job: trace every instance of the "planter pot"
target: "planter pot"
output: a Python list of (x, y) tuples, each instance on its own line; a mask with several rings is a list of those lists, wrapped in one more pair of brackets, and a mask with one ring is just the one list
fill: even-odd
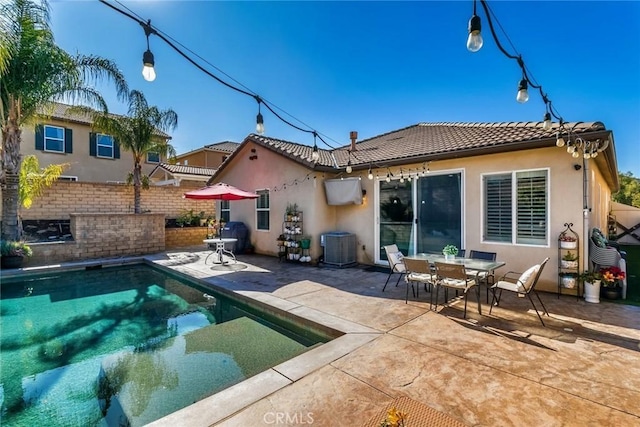
[(560, 247), (563, 249), (576, 249), (577, 247), (577, 242), (575, 241), (560, 241)]
[(577, 283), (577, 279), (575, 276), (569, 275), (564, 275), (566, 276), (561, 276), (561, 283), (563, 288), (569, 289), (573, 289), (576, 287)]
[(586, 302), (595, 303), (600, 303), (600, 289), (601, 281), (597, 280), (592, 283), (590, 282), (584, 282), (584, 297)]
[(12, 269), (19, 268), (22, 266), (23, 260), (24, 257), (20, 255), (5, 255), (1, 257), (1, 267), (4, 269)]
[(621, 298), (621, 291), (622, 289), (618, 287), (602, 287), (601, 290), (601, 296), (604, 298), (611, 300), (616, 300)]
[(303, 239), (300, 241), (300, 245), (302, 249), (309, 249), (310, 247), (310, 239)]
[(451, 254), (444, 254), (445, 258), (445, 260), (450, 261), (448, 260), (453, 260), (455, 259), (455, 255)]
[(570, 269), (574, 269), (578, 267), (578, 261), (573, 261), (561, 260), (561, 267), (563, 268)]

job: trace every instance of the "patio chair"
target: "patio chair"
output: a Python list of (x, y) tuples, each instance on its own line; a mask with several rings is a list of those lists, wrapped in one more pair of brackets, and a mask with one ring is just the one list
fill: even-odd
[[(476, 276), (480, 284), (484, 284), (486, 287), (486, 295), (487, 305), (489, 302), (489, 290), (491, 286), (495, 283), (495, 276), (493, 271), (489, 272), (480, 272), (473, 270), (467, 269), (468, 274)], [(470, 253), (470, 258), (475, 259), (480, 259), (484, 260), (495, 261), (498, 254), (494, 252), (490, 252), (471, 250)]]
[(427, 284), (430, 290), (436, 279), (436, 275), (432, 273), (431, 265), (428, 260), (420, 260), (405, 258), (404, 262), (406, 270), (405, 279), (407, 283), (406, 303), (408, 300), (408, 288), (410, 283), (415, 297), (418, 298), (419, 294), (419, 286), (417, 285), (415, 291), (413, 287), (413, 283), (422, 283), (427, 291)]
[(536, 285), (545, 265), (549, 260), (549, 256), (541, 263), (531, 267), (523, 273), (517, 273), (512, 271), (508, 272), (495, 283), (491, 288), (493, 295), (492, 301), (490, 309), (490, 315), (494, 305), (499, 305), (503, 290), (514, 292), (520, 295), (527, 295), (543, 326), (546, 326), (530, 294), (534, 293), (542, 306), (545, 315), (550, 316), (547, 310), (535, 289)]
[(400, 275), (397, 281), (396, 286), (397, 287), (401, 279), (406, 272), (405, 264), (403, 259), (404, 257), (403, 253), (399, 250), (396, 244), (384, 246), (384, 248), (389, 264), (390, 269), (389, 274), (382, 291), (384, 291), (393, 273), (397, 273)]
[[(453, 264), (438, 262), (434, 262), (437, 279), (436, 286), (436, 311), (437, 309), (439, 288), (444, 287), (445, 291), (449, 288), (455, 289), (456, 291), (463, 291), (465, 300), (464, 312), (463, 317), (466, 318), (466, 313), (468, 296), (468, 292), (473, 286), (477, 286), (477, 282), (475, 278), (470, 276), (464, 266), (460, 264)], [(447, 300), (447, 296), (445, 292), (445, 303)]]

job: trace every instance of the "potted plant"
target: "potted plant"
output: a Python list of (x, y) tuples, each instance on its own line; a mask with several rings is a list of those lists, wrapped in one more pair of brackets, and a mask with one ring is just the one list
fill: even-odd
[(563, 249), (576, 249), (577, 247), (577, 239), (573, 236), (569, 234), (565, 233), (562, 233), (559, 238), (560, 242), (560, 247)]
[(455, 245), (449, 244), (443, 248), (442, 252), (445, 256), (445, 259), (448, 260), (452, 259), (457, 255), (459, 251), (457, 247)]
[(560, 275), (560, 279), (562, 287), (568, 289), (572, 289), (576, 288), (578, 279), (578, 275), (574, 273), (561, 273)]
[(32, 256), (32, 250), (29, 245), (22, 241), (12, 241), (2, 240), (0, 243), (0, 248), (1, 264), (2, 268), (19, 268), (22, 264), (24, 257), (28, 257)]
[(562, 257), (561, 262), (561, 267), (564, 268), (570, 269), (577, 268), (578, 266), (577, 255), (570, 251), (569, 251)]
[(600, 292), (602, 275), (599, 271), (591, 271), (587, 270), (579, 275), (579, 279), (583, 282), (584, 286), (584, 297), (586, 302), (595, 303), (599, 303)]
[(602, 289), (604, 297), (610, 299), (617, 299), (621, 297), (621, 281), (626, 277), (625, 273), (618, 267), (612, 266), (600, 268), (600, 273), (602, 277)]

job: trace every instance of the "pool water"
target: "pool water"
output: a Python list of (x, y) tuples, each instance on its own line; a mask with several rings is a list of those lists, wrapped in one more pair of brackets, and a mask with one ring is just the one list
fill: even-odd
[(3, 280), (0, 298), (0, 403), (2, 407), (0, 424), (4, 426), (65, 425), (82, 426), (143, 425), (189, 405), (295, 356), (329, 339), (304, 329), (289, 330), (276, 319), (257, 315), (255, 308), (242, 305), (199, 285), (187, 282), (146, 265), (61, 273), (20, 281)]

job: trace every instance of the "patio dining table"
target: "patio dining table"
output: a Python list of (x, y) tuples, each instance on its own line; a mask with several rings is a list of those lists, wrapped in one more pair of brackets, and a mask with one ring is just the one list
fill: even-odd
[[(465, 269), (476, 271), (476, 280), (477, 282), (478, 275), (483, 272), (489, 273), (507, 264), (501, 261), (493, 261), (481, 259), (458, 257), (448, 259), (442, 254), (420, 253), (413, 255), (409, 255), (404, 258), (427, 261), (433, 266), (435, 262), (447, 263), (451, 264), (464, 265)], [(476, 294), (477, 292), (478, 311), (481, 315), (480, 288), (481, 287), (477, 286)]]
[(203, 241), (209, 248), (213, 248), (213, 245), (215, 245), (215, 249), (206, 257), (205, 262), (205, 266), (210, 256), (217, 254), (218, 260), (212, 262), (224, 265), (227, 263), (224, 260), (224, 254), (228, 254), (229, 257), (234, 261), (236, 261), (235, 255), (230, 251), (225, 248), (225, 243), (235, 243), (239, 239), (233, 238), (216, 238), (212, 239), (204, 239)]

